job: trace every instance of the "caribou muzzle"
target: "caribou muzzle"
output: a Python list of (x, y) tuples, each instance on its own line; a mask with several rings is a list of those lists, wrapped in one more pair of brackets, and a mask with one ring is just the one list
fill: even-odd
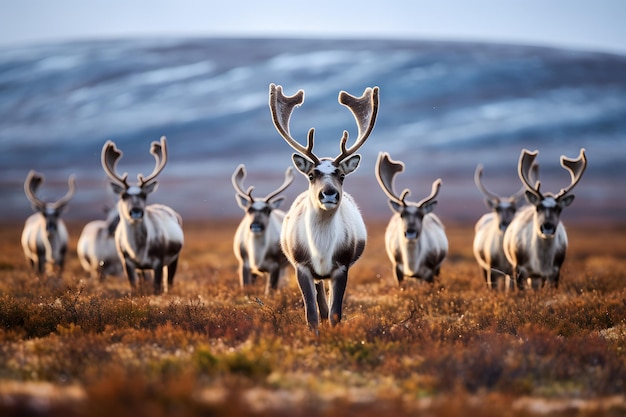
[(144, 210), (140, 208), (134, 207), (130, 209), (129, 214), (131, 219), (136, 220), (140, 220), (143, 218), (144, 214)]
[(550, 222), (546, 222), (541, 225), (540, 229), (542, 234), (547, 237), (552, 237), (555, 233), (557, 228), (556, 224)]

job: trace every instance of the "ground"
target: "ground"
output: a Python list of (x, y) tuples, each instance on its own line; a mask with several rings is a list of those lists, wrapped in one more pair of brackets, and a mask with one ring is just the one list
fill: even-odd
[(81, 224), (70, 224), (71, 241), (67, 267), (62, 277), (37, 278), (27, 269), (19, 243), (22, 224), (3, 224), (0, 233), (0, 415), (126, 416), (197, 415), (322, 416), (415, 415), (421, 412), (433, 416), (536, 416), (622, 416), (626, 411), (626, 225), (590, 225), (567, 228), (570, 242), (559, 289), (508, 293), (488, 291), (471, 251), (473, 224), (447, 224), (450, 252), (434, 285), (410, 281), (399, 287), (383, 247), (384, 222), (368, 223), (370, 237), (363, 257), (350, 271), (342, 324), (336, 327), (322, 326), (318, 336), (306, 328), (303, 305), (292, 271), (277, 293), (264, 295), (264, 281), (246, 289), (239, 288), (236, 260), (231, 250), (236, 221), (185, 222), (185, 242), (174, 287), (166, 295), (154, 296), (148, 284), (131, 293), (127, 280), (110, 276), (103, 283), (86, 278), (74, 253)]

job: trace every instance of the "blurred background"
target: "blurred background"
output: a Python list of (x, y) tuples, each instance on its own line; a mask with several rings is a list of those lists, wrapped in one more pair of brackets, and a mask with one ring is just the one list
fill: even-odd
[[(474, 222), (487, 209), (472, 179), (477, 164), (484, 164), (484, 184), (495, 193), (509, 196), (521, 187), (515, 168), (522, 149), (539, 150), (542, 190), (556, 192), (569, 183), (569, 174), (559, 166), (559, 156), (575, 157), (585, 147), (590, 165), (574, 192), (578, 198), (564, 215), (564, 221), (621, 222), (626, 221), (626, 2), (618, 0), (496, 1), (361, 1), (358, 8), (348, 2), (318, 1), (311, 5), (277, 0), (264, 9), (257, 2), (143, 1), (25, 0), (0, 4), (0, 219), (21, 222), (32, 212), (23, 191), (23, 181), (31, 168), (47, 176), (39, 196), (54, 200), (66, 192), (68, 175), (76, 174), (78, 189), (65, 218), (79, 220), (101, 219), (103, 206), (115, 204), (100, 164), (100, 153), (105, 140), (114, 140), (124, 153), (118, 168), (134, 179), (137, 173), (150, 173), (155, 163), (149, 152), (150, 142), (167, 135), (170, 159), (149, 202), (167, 203), (188, 219), (241, 217), (229, 178), (238, 164), (245, 163), (249, 174), (245, 184), (255, 185), (255, 196), (263, 196), (282, 183), (284, 169), (291, 165), (292, 151), (273, 127), (267, 102), (269, 83), (281, 84), (288, 95), (305, 89), (305, 102), (292, 115), (292, 135), (304, 142), (309, 128), (316, 127), (315, 154), (336, 157), (343, 129), (356, 138), (356, 124), (350, 112), (336, 102), (340, 89), (359, 96), (367, 86), (380, 86), (380, 109), (376, 128), (360, 152), (363, 157), (360, 168), (346, 180), (345, 189), (355, 197), (367, 219), (386, 219), (391, 212), (373, 174), (377, 153), (385, 150), (408, 166), (398, 179), (397, 189), (410, 188), (412, 202), (427, 196), (435, 179), (443, 178), (437, 211), (444, 222)], [(286, 193), (289, 201), (307, 187), (304, 177), (300, 175)]]

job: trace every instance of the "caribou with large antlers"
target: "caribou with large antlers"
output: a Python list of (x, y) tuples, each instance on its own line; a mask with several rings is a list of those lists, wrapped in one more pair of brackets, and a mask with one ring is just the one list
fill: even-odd
[[(292, 96), (284, 96), (282, 87), (270, 84), (269, 105), (274, 124), (280, 135), (297, 153), (292, 156), (294, 165), (309, 181), (308, 191), (301, 193), (294, 201), (285, 218), (281, 235), (281, 247), (294, 267), (303, 297), (307, 322), (311, 328), (317, 330), (320, 320), (329, 319), (331, 326), (339, 323), (342, 317), (342, 305), (350, 267), (362, 255), (367, 237), (366, 229), (360, 212), (352, 197), (343, 191), (344, 178), (357, 169), (361, 157), (356, 153), (370, 135), (374, 126), (378, 110), (378, 87), (367, 88), (361, 97), (355, 97), (343, 91), (339, 93), (338, 101), (352, 112), (358, 126), (358, 137), (352, 146), (347, 147), (348, 132), (344, 131), (340, 143), (340, 154), (334, 158), (320, 158), (313, 153), (314, 137), (314, 128), (309, 129), (306, 147), (292, 138), (289, 128), (289, 120), (294, 108), (304, 102), (304, 91), (300, 90)], [(329, 299), (330, 303), (330, 315), (324, 284), (325, 279), (330, 281)]]
[(167, 161), (166, 137), (161, 137), (160, 142), (152, 142), (150, 151), (156, 161), (156, 165), (152, 173), (146, 177), (139, 173), (137, 185), (130, 185), (127, 180), (128, 174), (120, 176), (116, 170), (116, 165), (122, 154), (113, 141), (107, 141), (102, 150), (102, 167), (110, 179), (113, 191), (120, 196), (117, 206), (120, 217), (120, 223), (116, 229), (115, 236), (116, 246), (124, 267), (125, 274), (133, 288), (136, 286), (136, 270), (152, 270), (154, 274), (154, 290), (157, 294), (163, 292), (163, 281), (164, 269), (167, 274), (167, 286), (172, 286), (183, 241), (182, 218), (170, 207), (159, 204), (146, 205), (147, 196), (157, 188), (156, 176), (163, 170)]
[(37, 190), (44, 181), (44, 176), (31, 170), (27, 176), (24, 185), (25, 194), (30, 202), (35, 213), (26, 220), (21, 238), (21, 243), (26, 259), (39, 275), (43, 275), (46, 271), (46, 264), (53, 269), (57, 266), (60, 274), (63, 270), (68, 241), (68, 234), (66, 226), (60, 216), (75, 193), (76, 184), (74, 175), (70, 176), (68, 182), (69, 189), (64, 196), (55, 202), (45, 202), (39, 199), (36, 195)]
[[(483, 271), (484, 278), (488, 287), (494, 289), (498, 288), (498, 278), (512, 274), (511, 266), (503, 251), (503, 237), (505, 231), (513, 219), (518, 207), (519, 200), (523, 198), (525, 186), (510, 196), (502, 197), (489, 191), (482, 182), (483, 167), (479, 164), (476, 169), (474, 178), (476, 186), (484, 194), (486, 205), (492, 211), (485, 214), (475, 224), (475, 235), (473, 243), (473, 251), (477, 262)], [(502, 285), (506, 288), (506, 280)]]
[(376, 177), (382, 189), (389, 199), (390, 208), (394, 213), (388, 224), (385, 235), (386, 249), (394, 268), (396, 277), (400, 284), (406, 276), (416, 278), (432, 283), (440, 271), (440, 267), (447, 254), (448, 242), (443, 225), (438, 217), (432, 212), (437, 202), (436, 200), (441, 184), (441, 179), (435, 180), (432, 185), (431, 194), (417, 203), (406, 201), (407, 196), (411, 193), (409, 189), (404, 189), (400, 196), (394, 190), (394, 180), (396, 175), (404, 170), (404, 162), (392, 160), (387, 152), (381, 152), (378, 156), (376, 167)]
[(245, 166), (241, 164), (236, 169), (231, 178), (236, 194), (237, 203), (246, 212), (236, 231), (233, 246), (234, 253), (239, 262), (239, 268), (240, 283), (242, 287), (249, 285), (258, 276), (269, 275), (266, 286), (266, 292), (277, 289), (280, 279), (284, 274), (289, 263), (280, 247), (280, 234), (285, 213), (278, 208), (284, 200), (284, 196), (276, 197), (291, 184), (294, 178), (291, 166), (286, 170), (283, 184), (271, 193), (262, 198), (253, 198), (252, 193), (254, 187), (250, 186), (245, 192), (243, 182), (246, 176)]
[(81, 234), (77, 243), (77, 254), (82, 267), (93, 278), (99, 278), (101, 282), (108, 275), (121, 275), (123, 270), (121, 261), (116, 247), (115, 238), (115, 231), (120, 221), (120, 217), (116, 206), (107, 210), (107, 216), (106, 220), (95, 220), (88, 223), (83, 227)]
[(570, 192), (580, 180), (587, 166), (587, 161), (584, 148), (580, 150), (579, 158), (571, 159), (564, 156), (560, 158), (561, 166), (569, 172), (572, 181), (567, 187), (560, 190), (556, 195), (551, 193), (542, 193), (540, 189), (540, 181), (534, 182), (531, 171), (538, 151), (531, 152), (525, 149), (521, 153), (518, 168), (518, 173), (521, 180), (526, 189), (525, 196), (530, 205), (520, 209), (504, 234), (503, 243), (504, 252), (508, 260), (512, 265), (513, 275), (519, 289), (523, 289), (530, 279), (534, 288), (542, 286), (547, 282), (554, 287), (558, 287), (561, 266), (564, 260), (568, 243), (566, 231), (560, 219), (561, 211), (573, 202), (575, 196)]

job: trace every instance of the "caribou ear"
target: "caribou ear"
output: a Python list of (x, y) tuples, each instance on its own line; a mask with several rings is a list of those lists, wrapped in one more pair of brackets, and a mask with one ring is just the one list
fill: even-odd
[(559, 203), (564, 207), (566, 207), (568, 206), (574, 201), (575, 195), (571, 194), (567, 194), (559, 199)]
[(273, 199), (269, 204), (272, 209), (273, 210), (278, 209), (282, 203), (285, 199), (285, 197), (284, 196), (280, 196), (280, 197)]
[(358, 168), (361, 158), (359, 154), (356, 154), (341, 162), (340, 165), (346, 175), (350, 174)]
[(157, 189), (158, 185), (158, 181), (154, 181), (144, 185), (141, 187), (143, 191), (147, 194), (149, 194), (153, 192)]
[(403, 208), (403, 205), (393, 200), (389, 199), (388, 202), (391, 209), (393, 211), (397, 213), (401, 213)]
[(429, 213), (432, 212), (437, 204), (437, 200), (433, 200), (429, 202), (421, 207), (421, 209), (424, 215)]
[(293, 162), (295, 166), (299, 171), (305, 175), (308, 175), (309, 171), (312, 169), (314, 164), (308, 159), (298, 154), (293, 154), (292, 157)]
[(125, 188), (119, 184), (115, 182), (111, 182), (110, 184), (113, 191), (116, 195), (121, 195), (125, 190)]
[(532, 205), (538, 205), (541, 201), (539, 197), (532, 191), (526, 190), (524, 195), (528, 203)]
[(250, 203), (250, 201), (244, 196), (242, 196), (237, 193), (236, 192), (235, 197), (236, 201), (240, 208), (241, 208), (245, 211), (247, 210)]

